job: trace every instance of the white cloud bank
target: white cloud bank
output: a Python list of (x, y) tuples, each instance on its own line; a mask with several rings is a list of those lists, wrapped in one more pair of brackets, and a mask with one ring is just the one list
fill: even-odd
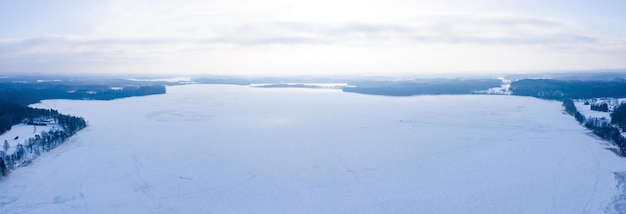
[(543, 16), (496, 12), (473, 12), (465, 7), (452, 8), (435, 3), (424, 2), (420, 4), (402, 1), (385, 4), (373, 1), (343, 1), (339, 3), (323, 1), (296, 4), (284, 1), (260, 2), (202, 1), (183, 4), (163, 3), (150, 3), (139, 1), (112, 2), (104, 11), (107, 15), (93, 25), (92, 30), (79, 35), (50, 34), (24, 38), (0, 38), (0, 69), (7, 71), (96, 72), (181, 73), (242, 74), (385, 74), (433, 72), (496, 72), (625, 68), (626, 62), (626, 39), (593, 31), (570, 21)]

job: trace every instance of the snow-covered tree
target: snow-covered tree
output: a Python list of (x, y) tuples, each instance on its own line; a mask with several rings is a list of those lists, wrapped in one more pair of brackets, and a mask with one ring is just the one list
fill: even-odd
[(22, 144), (18, 144), (14, 153), (16, 158), (18, 161), (23, 159), (25, 156), (26, 151), (25, 150)]
[(6, 176), (8, 174), (9, 170), (7, 167), (7, 166), (4, 159), (5, 159), (6, 156), (4, 151), (0, 151), (0, 175), (2, 176)]
[(11, 147), (10, 146), (7, 140), (5, 140), (4, 143), (3, 147), (4, 151), (9, 151), (7, 150)]

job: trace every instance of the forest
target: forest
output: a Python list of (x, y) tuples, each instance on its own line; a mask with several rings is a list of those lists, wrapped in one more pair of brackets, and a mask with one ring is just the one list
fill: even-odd
[(473, 94), (479, 91), (501, 86), (501, 80), (495, 79), (470, 79), (466, 80), (456, 79), (424, 79), (420, 80), (394, 81), (376, 81), (372, 80), (360, 81), (354, 81), (347, 83), (353, 87), (342, 88), (344, 92), (349, 92), (374, 95), (397, 96), (430, 95), (457, 94)]
[(0, 135), (10, 130), (13, 125), (20, 123), (27, 122), (28, 120), (32, 121), (34, 118), (51, 117), (55, 117), (60, 114), (56, 110), (46, 109), (37, 109), (24, 106), (12, 103), (4, 102), (0, 102)]
[(159, 94), (164, 94), (166, 90), (164, 85), (136, 86), (113, 87), (106, 85), (76, 85), (54, 84), (22, 83), (0, 83), (0, 101), (25, 105), (36, 103), (45, 99), (49, 99), (98, 100), (110, 100), (118, 98)]
[(513, 95), (526, 96), (531, 96), (546, 99), (552, 99), (561, 100), (570, 98), (573, 99), (577, 99), (601, 97), (626, 97), (626, 80), (622, 79), (604, 80), (592, 80), (588, 81), (578, 80), (537, 79), (522, 79), (511, 83), (511, 90)]

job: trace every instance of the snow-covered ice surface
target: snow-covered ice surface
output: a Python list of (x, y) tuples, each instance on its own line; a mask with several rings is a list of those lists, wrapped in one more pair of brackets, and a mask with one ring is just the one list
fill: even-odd
[(525, 97), (480, 95), (393, 97), (371, 96), (328, 90), (282, 88), (278, 89), (215, 85), (169, 86), (167, 94), (106, 101), (47, 100), (37, 106), (87, 118), (90, 125), (67, 142), (0, 180), (0, 213), (164, 213), (592, 213), (617, 212), (613, 207), (624, 207), (618, 199), (623, 192), (617, 183), (620, 173), (626, 171), (626, 160), (606, 150), (603, 142), (593, 137), (570, 116), (563, 113), (562, 103)]

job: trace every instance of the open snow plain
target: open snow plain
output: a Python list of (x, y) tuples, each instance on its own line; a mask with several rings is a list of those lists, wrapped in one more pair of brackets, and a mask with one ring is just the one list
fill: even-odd
[(168, 94), (107, 101), (48, 100), (33, 106), (57, 109), (61, 112), (86, 117), (90, 126), (76, 135), (65, 144), (43, 155), (27, 166), (17, 169), (0, 181), (0, 213), (365, 213), (617, 213), (623, 202), (615, 199), (624, 192), (618, 186), (614, 172), (626, 171), (626, 159), (618, 157), (605, 149), (606, 143), (593, 137), (570, 116), (563, 113), (562, 103), (525, 97), (476, 95), (447, 96), (384, 97), (344, 93), (338, 90), (304, 89), (275, 89), (214, 85), (188, 85), (168, 88)]

